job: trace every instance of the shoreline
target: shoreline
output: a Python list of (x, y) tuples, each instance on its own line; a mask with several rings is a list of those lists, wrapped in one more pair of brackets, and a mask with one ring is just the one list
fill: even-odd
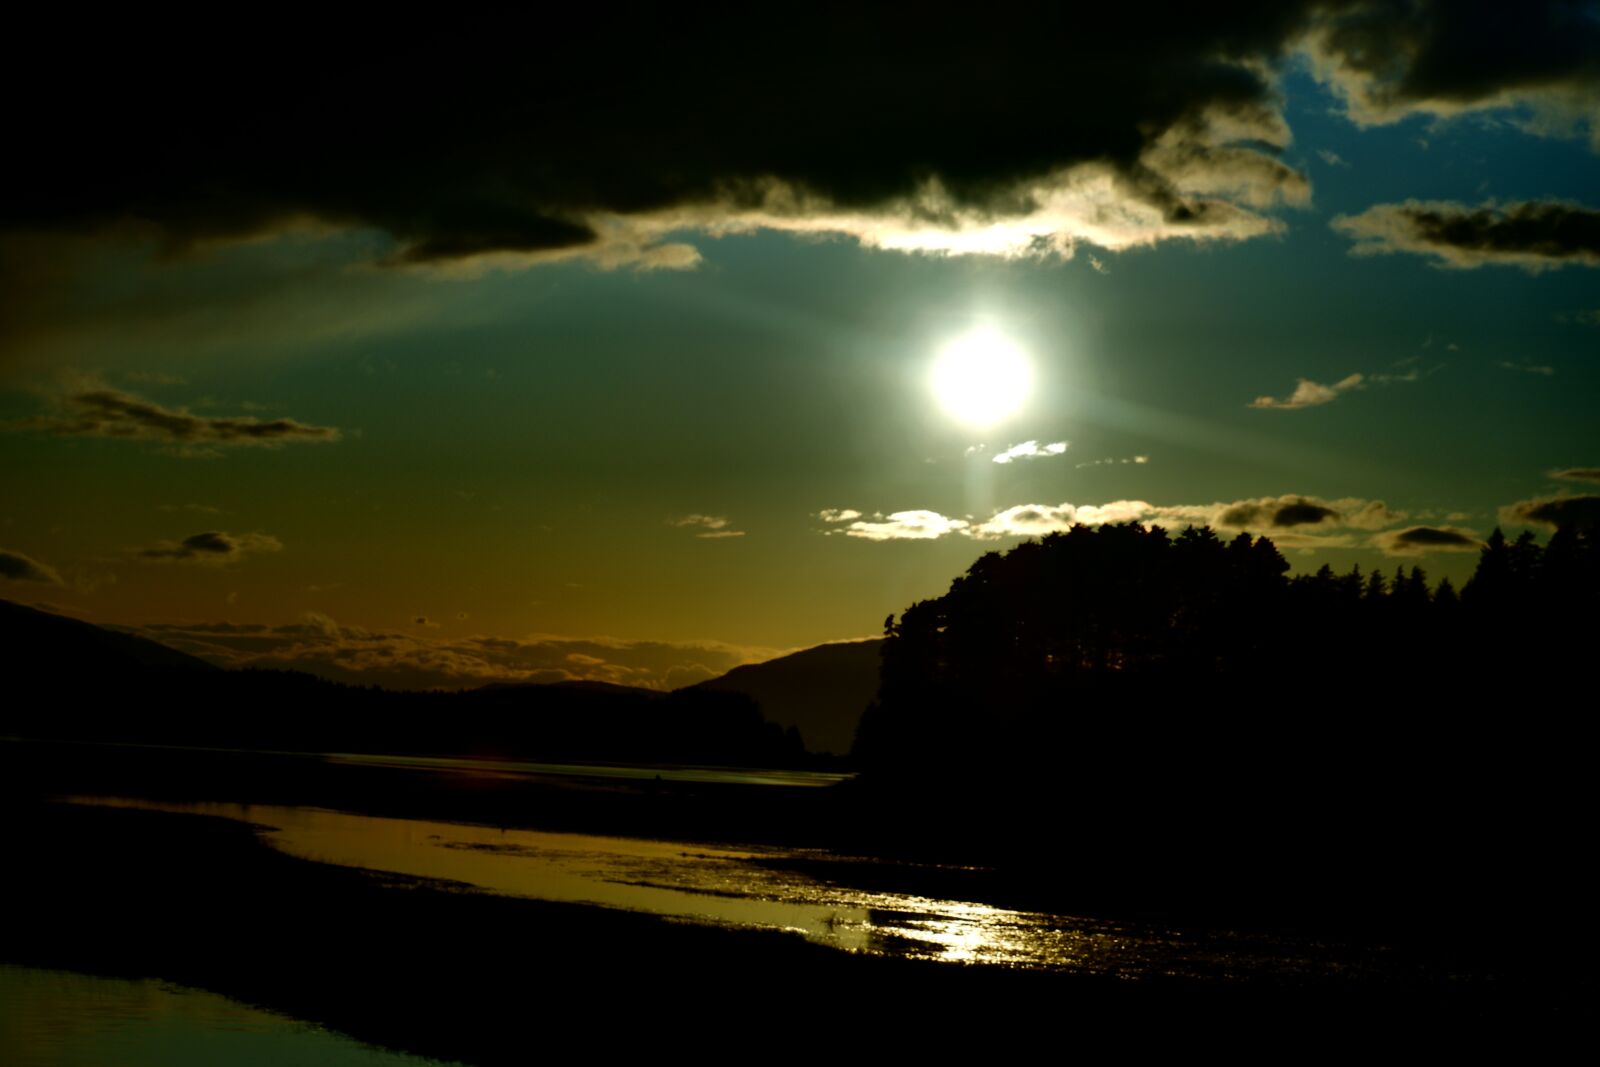
[[(19, 922), (0, 950), (6, 962), (118, 977), (156, 977), (208, 990), (393, 1049), (475, 1064), (526, 1063), (529, 1017), (559, 1019), (565, 1031), (590, 1029), (628, 1047), (649, 1048), (664, 1034), (704, 1025), (741, 1042), (782, 1040), (823, 1048), (839, 1038), (802, 1021), (809, 1011), (874, 1012), (889, 1020), (963, 1018), (1047, 1019), (1093, 1028), (1183, 1022), (1249, 1045), (1338, 1024), (1355, 1033), (1388, 1026), (1419, 1034), (1449, 1023), (1478, 1038), (1559, 1032), (1588, 1020), (1590, 1002), (1578, 994), (1553, 1002), (1542, 988), (1388, 988), (1317, 981), (1288, 984), (1114, 978), (917, 961), (840, 952), (783, 932), (701, 926), (634, 913), (478, 893), (446, 883), (331, 866), (278, 853), (244, 824), (208, 816), (14, 802), (3, 810), (20, 858), (4, 894)], [(936, 1030), (909, 1035), (893, 1024), (900, 1042), (937, 1047), (951, 1039)], [(628, 1033), (611, 1033), (625, 1019)]]

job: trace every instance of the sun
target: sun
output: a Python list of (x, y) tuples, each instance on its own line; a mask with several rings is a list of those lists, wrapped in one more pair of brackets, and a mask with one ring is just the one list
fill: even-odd
[(1033, 384), (1033, 370), (1027, 355), (1010, 339), (992, 329), (978, 329), (963, 335), (945, 345), (939, 352), (932, 367), (931, 388), (941, 408), (953, 418), (973, 428), (990, 428), (1016, 413), (1027, 400)]

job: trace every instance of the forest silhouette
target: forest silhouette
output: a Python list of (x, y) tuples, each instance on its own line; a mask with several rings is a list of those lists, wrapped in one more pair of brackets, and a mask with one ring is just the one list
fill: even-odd
[(940, 598), (919, 602), (886, 622), (880, 693), (863, 718), (854, 750), (877, 847), (940, 852), (1031, 873), (1035, 886), (1078, 886), (1079, 897), (1193, 908), (1208, 917), (1278, 914), (1355, 922), (1451, 922), (1489, 901), (1517, 900), (1560, 915), (1575, 903), (1575, 851), (1585, 832), (1587, 650), (1595, 648), (1600, 535), (1562, 527), (1542, 547), (1531, 532), (1509, 542), (1498, 529), (1483, 546), (1475, 573), (1458, 594), (1448, 579), (1431, 586), (1422, 569), (1289, 575), (1289, 564), (1269, 539), (1128, 525), (1081, 526), (978, 559)]
[(1270, 539), (1243, 533), (1225, 542), (1208, 527), (1188, 527), (1180, 535), (1132, 524), (1078, 527), (978, 559), (941, 598), (917, 603), (886, 623), (879, 698), (864, 718), (854, 751), (865, 767), (883, 773), (981, 756), (1050, 762), (1060, 755), (1036, 744), (1046, 735), (1124, 734), (1151, 720), (1270, 718), (1289, 730), (1313, 717), (1389, 717), (1399, 726), (1437, 712), (1467, 713), (1497, 698), (1508, 714), (1550, 707), (1552, 690), (1578, 683), (1584, 649), (1593, 647), (1600, 580), (1600, 535), (1563, 526), (1542, 547), (1530, 531), (1511, 542), (1497, 529), (1483, 546), (1476, 571), (1459, 595), (1447, 577), (1431, 588), (1422, 567), (1336, 573), (1330, 566), (1289, 578), (1289, 564)]

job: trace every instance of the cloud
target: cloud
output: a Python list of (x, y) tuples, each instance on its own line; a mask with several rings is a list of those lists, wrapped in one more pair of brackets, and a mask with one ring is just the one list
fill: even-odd
[(1562, 493), (1554, 496), (1536, 498), (1516, 502), (1499, 509), (1500, 522), (1508, 524), (1554, 527), (1570, 524), (1581, 527), (1593, 527), (1600, 524), (1600, 495), (1573, 495)]
[(1508, 361), (1498, 361), (1497, 366), (1504, 369), (1523, 372), (1548, 377), (1553, 376), (1556, 372), (1552, 366), (1523, 363), (1515, 363)]
[[(70, 235), (130, 233), (154, 242), (169, 257), (275, 234), (358, 233), (377, 262), (459, 272), (567, 261), (666, 269), (693, 266), (700, 253), (683, 237), (769, 230), (852, 239), (870, 247), (945, 254), (1072, 255), (1080, 241), (1115, 249), (1171, 240), (1240, 240), (1281, 230), (1270, 210), (1309, 201), (1308, 179), (1281, 157), (1290, 140), (1279, 75), (1298, 53), (1363, 124), (1500, 109), (1529, 134), (1565, 135), (1594, 129), (1596, 28), (1582, 5), (1531, 0), (1510, 13), (1491, 4), (1289, 1), (1208, 8), (1204, 18), (1177, 18), (1147, 5), (1043, 6), (966, 18), (909, 17), (896, 7), (837, 7), (800, 18), (782, 7), (725, 15), (612, 6), (566, 11), (559, 36), (539, 21), (378, 32), (346, 40), (324, 28), (309, 46), (298, 26), (258, 27), (238, 49), (203, 53), (140, 25), (116, 27), (80, 48), (79, 65), (118, 91), (97, 96), (94, 108), (36, 109), (14, 117), (8, 132), (11, 155), (30, 162), (1, 176), (0, 231)], [(4, 75), (14, 98), (49, 79), (50, 55), (15, 59)], [(257, 78), (260, 61), (238, 50), (304, 56), (309, 76), (290, 80)], [(106, 159), (141, 161), (106, 182)], [(39, 29), (40, 39), (67, 39), (70, 27)]]
[(719, 530), (725, 528), (729, 525), (729, 521), (726, 517), (697, 514), (690, 514), (680, 518), (668, 520), (669, 524), (678, 527), (687, 527), (698, 526), (713, 530)]
[(982, 523), (953, 518), (928, 510), (898, 512), (872, 522), (856, 521), (843, 531), (848, 535), (875, 541), (930, 540), (952, 535), (980, 540), (1038, 536), (1065, 531), (1078, 524), (1095, 525), (1133, 521), (1175, 530), (1190, 526), (1210, 526), (1222, 533), (1248, 532), (1269, 536), (1281, 546), (1299, 548), (1354, 547), (1356, 540), (1347, 530), (1375, 530), (1405, 519), (1407, 514), (1389, 509), (1384, 502), (1355, 498), (1327, 499), (1291, 494), (1205, 505), (1156, 505), (1140, 500), (1116, 500), (1101, 505), (1049, 504), (1021, 504), (999, 511)]
[(1305, 378), (1298, 379), (1297, 386), (1290, 396), (1280, 399), (1267, 396), (1259, 396), (1250, 403), (1249, 407), (1266, 409), (1295, 410), (1330, 403), (1346, 392), (1363, 387), (1364, 378), (1362, 374), (1356, 373), (1330, 385), (1324, 385)]
[(1351, 497), (1331, 499), (1295, 494), (1275, 496), (1210, 505), (1209, 524), (1220, 529), (1267, 533), (1281, 536), (1281, 531), (1302, 531), (1308, 528), (1341, 528), (1375, 530), (1405, 519), (1408, 514), (1390, 508), (1382, 501)]
[(341, 432), (337, 428), (308, 425), (289, 418), (262, 420), (251, 417), (210, 417), (194, 415), (182, 408), (172, 409), (124, 391), (103, 387), (73, 390), (55, 400), (55, 413), (19, 419), (6, 424), (9, 429), (39, 432), (53, 435), (95, 437), (166, 442), (177, 447), (176, 454), (192, 456), (214, 454), (217, 447), (279, 447), (288, 443), (324, 443), (338, 440)]
[(166, 372), (139, 370), (126, 370), (122, 376), (129, 381), (138, 383), (173, 386), (187, 385), (187, 380), (181, 376)]
[(1402, 529), (1383, 531), (1372, 538), (1372, 546), (1389, 556), (1419, 556), (1428, 552), (1445, 551), (1477, 551), (1483, 544), (1472, 530), (1454, 527), (1434, 527), (1418, 525)]
[(1325, 149), (1319, 149), (1316, 154), (1321, 158), (1323, 162), (1332, 167), (1342, 167), (1347, 168), (1351, 165), (1335, 152)]
[(1143, 465), (1149, 463), (1149, 456), (1141, 454), (1120, 458), (1108, 457), (1075, 464), (1075, 469), (1080, 469), (1099, 466), (1112, 465), (1124, 465), (1128, 464)]
[(885, 519), (870, 522), (862, 520), (853, 521), (843, 530), (847, 536), (874, 541), (903, 540), (934, 540), (951, 533), (964, 533), (970, 525), (964, 520), (947, 517), (930, 510), (911, 510), (892, 513)]
[(537, 683), (588, 680), (666, 690), (712, 678), (742, 664), (759, 662), (783, 654), (783, 650), (710, 641), (670, 642), (630, 641), (604, 637), (583, 638), (538, 634), (517, 638), (482, 635), (452, 638), (429, 632), (389, 632), (342, 624), (322, 613), (308, 613), (296, 622), (282, 625), (189, 622), (161, 623), (128, 629), (225, 667), (302, 670), (341, 682), (406, 689), (471, 688), (492, 682)]
[(52, 567), (21, 553), (0, 549), (0, 578), (16, 581), (33, 582), (60, 586), (64, 584), (58, 572)]
[(231, 534), (225, 531), (207, 531), (192, 535), (180, 541), (163, 541), (138, 553), (141, 558), (163, 561), (191, 562), (203, 565), (219, 566), (234, 563), (254, 553), (280, 551), (283, 545), (276, 537), (258, 533)]
[(1325, 505), (1302, 498), (1287, 501), (1242, 502), (1231, 506), (1216, 517), (1220, 525), (1243, 528), (1255, 525), (1263, 525), (1275, 528), (1289, 528), (1337, 523), (1341, 517), (1338, 511)]
[(1593, 482), (1600, 483), (1600, 468), (1567, 468), (1550, 472), (1550, 477), (1563, 480)]
[[(1443, 364), (1438, 365), (1425, 372), (1416, 363), (1418, 357), (1413, 356), (1401, 360), (1392, 365), (1389, 371), (1371, 374), (1364, 377), (1367, 384), (1388, 384), (1416, 382), (1442, 368)], [(1456, 345), (1450, 344), (1448, 350), (1456, 351)], [(1400, 371), (1401, 367), (1408, 368)]]
[(746, 532), (729, 528), (731, 523), (727, 517), (696, 514), (690, 514), (677, 519), (668, 520), (669, 525), (677, 527), (698, 527), (702, 529), (694, 535), (701, 539), (723, 539), (743, 537)]
[(982, 540), (1016, 537), (1042, 536), (1049, 533), (1063, 531), (1077, 524), (1091, 525), (1143, 520), (1151, 506), (1141, 501), (1117, 501), (1103, 506), (1062, 504), (1058, 505), (1020, 505), (1000, 511), (988, 520), (972, 528), (970, 536)]
[(1065, 441), (1049, 443), (1041, 446), (1036, 440), (1030, 440), (1012, 446), (992, 457), (993, 462), (999, 464), (1008, 464), (1017, 459), (1028, 458), (1039, 458), (1062, 455), (1068, 448), (1070, 443)]
[(1488, 264), (1517, 266), (1533, 273), (1570, 264), (1600, 266), (1600, 211), (1566, 201), (1490, 202), (1474, 207), (1456, 201), (1407, 201), (1403, 203), (1378, 204), (1357, 215), (1335, 217), (1329, 225), (1357, 242), (1350, 248), (1353, 256), (1404, 253), (1434, 256), (1439, 266), (1470, 269)]
[(816, 514), (823, 521), (829, 523), (847, 522), (861, 518), (862, 512), (852, 509), (824, 509)]
[(1418, 3), (1337, 3), (1324, 6), (1306, 27), (1300, 46), (1310, 58), (1313, 73), (1344, 99), (1349, 117), (1363, 125), (1389, 124), (1419, 114), (1445, 119), (1475, 112), (1505, 111), (1525, 133), (1553, 136), (1587, 135), (1600, 148), (1600, 69), (1592, 58), (1600, 52), (1600, 25), (1589, 6), (1553, 0), (1519, 5), (1514, 14), (1493, 4), (1461, 4), (1432, 0)]
[(1078, 521), (1075, 506), (1064, 503), (1060, 505), (1045, 505), (1031, 504), (1014, 506), (997, 513), (987, 521), (973, 528), (969, 535), (979, 539), (995, 539), (1010, 536), (1022, 537), (1039, 536), (1068, 529)]
[[(259, 79), (240, 55), (204, 55), (147, 32), (112, 33), (80, 58), (114, 92), (69, 116), (42, 109), (18, 117), (10, 132), (13, 154), (32, 162), (5, 174), (0, 228), (73, 234), (129, 231), (154, 239), (170, 257), (273, 234), (354, 231), (376, 235), (375, 259), (396, 266), (471, 269), (583, 258), (603, 266), (692, 266), (699, 252), (672, 235), (772, 230), (847, 237), (873, 247), (957, 254), (1070, 255), (1079, 240), (1114, 249), (1172, 239), (1237, 240), (1278, 230), (1266, 209), (1308, 201), (1308, 180), (1279, 156), (1289, 141), (1273, 68), (1303, 31), (1310, 8), (1288, 4), (1213, 11), (1203, 21), (1154, 18), (1142, 8), (1032, 9), (1020, 20), (907, 18), (900, 10), (851, 8), (832, 15), (669, 13), (654, 8), (577, 10), (530, 62), (527, 41), (548, 38), (546, 25), (473, 27), (345, 42), (324, 34), (309, 54), (298, 31), (259, 29), (249, 46), (271, 56), (301, 49), (314, 76), (291, 81)], [(45, 74), (24, 64), (7, 73), (14, 93)], [(105, 159), (138, 158), (142, 165), (104, 181)]]

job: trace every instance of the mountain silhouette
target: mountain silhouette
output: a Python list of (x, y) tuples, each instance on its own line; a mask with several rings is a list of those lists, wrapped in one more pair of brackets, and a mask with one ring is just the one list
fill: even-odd
[(752, 698), (736, 692), (696, 691), (663, 692), (602, 683), (504, 684), (457, 692), (403, 692), (341, 684), (300, 672), (276, 670), (224, 670), (150, 640), (0, 600), (0, 640), (4, 641), (10, 700), (0, 716), (0, 733), (25, 737), (277, 750), (495, 756), (517, 759), (790, 767), (806, 758), (797, 734), (763, 719)]
[(0, 646), (12, 664), (11, 677), (66, 680), (84, 670), (133, 673), (172, 671), (215, 672), (220, 669), (202, 660), (152, 640), (0, 599)]
[(744, 665), (690, 688), (708, 691), (740, 693), (752, 698), (764, 716), (786, 728), (797, 729), (809, 752), (843, 755), (850, 751), (862, 713), (878, 692), (881, 639), (828, 643), (758, 664)]

